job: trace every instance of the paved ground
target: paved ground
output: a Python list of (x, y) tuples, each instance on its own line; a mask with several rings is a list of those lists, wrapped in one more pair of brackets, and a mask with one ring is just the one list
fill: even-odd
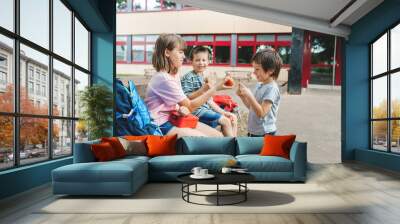
[[(305, 89), (301, 95), (290, 95), (286, 93), (286, 87), (281, 88), (282, 99), (278, 114), (278, 134), (285, 134), (292, 133), (297, 135), (297, 140), (307, 142), (308, 144), (308, 161), (312, 163), (340, 163), (341, 153), (340, 145), (341, 133), (340, 125), (341, 117), (340, 113), (341, 109), (341, 94), (340, 90)], [(234, 90), (226, 90), (219, 93), (223, 94), (227, 94), (233, 97), (234, 100), (239, 103), (240, 108), (243, 121), (241, 123), (239, 130), (239, 135), (245, 135), (247, 129), (246, 124), (247, 110), (236, 95)], [(135, 83), (143, 83), (145, 88), (146, 80), (135, 80)], [(250, 88), (254, 87), (255, 82), (248, 83), (244, 82)]]

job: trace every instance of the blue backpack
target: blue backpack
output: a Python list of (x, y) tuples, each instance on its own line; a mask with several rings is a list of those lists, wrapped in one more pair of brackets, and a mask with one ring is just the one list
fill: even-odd
[(158, 135), (162, 136), (162, 133), (158, 126), (159, 125), (154, 124), (146, 105), (142, 99), (139, 95), (133, 81), (128, 81), (128, 88), (123, 85), (122, 81), (117, 79), (116, 88), (116, 132), (117, 136), (132, 135)]

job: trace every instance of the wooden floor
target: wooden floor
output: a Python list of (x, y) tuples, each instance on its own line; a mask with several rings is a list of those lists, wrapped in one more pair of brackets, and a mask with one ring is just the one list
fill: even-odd
[(32, 212), (54, 199), (49, 186), (44, 186), (8, 199), (0, 202), (0, 223), (5, 223), (9, 224), (14, 223), (42, 224), (59, 223), (84, 223), (127, 224), (131, 223), (144, 224), (181, 224), (196, 224), (214, 224), (227, 223), (231, 224), (274, 223), (302, 223), (306, 224), (321, 223), (359, 223), (400, 224), (400, 174), (390, 172), (356, 163), (349, 163), (345, 164), (319, 165), (310, 165), (308, 182), (316, 183), (323, 186), (330, 191), (338, 195), (349, 203), (353, 201), (362, 202), (367, 205), (362, 209), (361, 213), (351, 214), (150, 214), (37, 214)]

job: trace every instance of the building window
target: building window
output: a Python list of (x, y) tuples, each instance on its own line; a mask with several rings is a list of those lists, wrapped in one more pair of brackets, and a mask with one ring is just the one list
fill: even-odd
[(116, 57), (117, 63), (124, 63), (128, 62), (128, 57), (127, 57), (128, 52), (127, 45), (127, 36), (117, 36), (116, 45)]
[[(14, 15), (14, 0), (2, 0), (0, 17), (11, 17), (6, 20), (0, 19), (0, 26), (8, 30), (0, 29), (0, 83), (4, 78), (10, 85), (4, 91), (0, 90), (0, 122), (2, 130), (0, 134), (0, 170), (13, 168), (28, 164), (37, 163), (59, 157), (72, 155), (74, 142), (78, 140), (73, 124), (79, 120), (79, 114), (74, 115), (72, 106), (80, 102), (78, 94), (81, 89), (72, 92), (71, 85), (88, 86), (91, 74), (90, 65), (90, 32), (85, 25), (75, 14), (71, 6), (66, 5), (68, 1), (58, 0), (51, 0), (52, 4), (47, 0), (40, 0), (34, 1), (24, 0), (18, 1), (20, 12)], [(79, 140), (87, 140), (85, 127), (79, 128)], [(15, 75), (17, 76), (20, 85), (17, 89), (13, 82)], [(57, 106), (57, 100), (61, 94), (62, 107)], [(53, 78), (53, 89), (49, 90), (50, 84), (49, 76)], [(12, 74), (15, 66), (21, 70), (18, 74)], [(14, 133), (14, 124), (19, 129), (18, 133)], [(16, 52), (14, 42), (20, 43)], [(64, 82), (62, 88), (58, 85), (60, 80)], [(40, 9), (40, 13), (34, 13), (34, 9)], [(14, 25), (19, 32), (18, 34), (14, 32)], [(15, 105), (19, 108), (18, 112), (14, 111)], [(61, 61), (56, 60), (53, 55), (57, 56)], [(86, 80), (81, 79), (81, 72)], [(50, 106), (51, 98), (54, 104)], [(18, 61), (11, 60), (19, 57)], [(52, 42), (53, 49), (49, 49)], [(77, 74), (74, 81), (73, 74)], [(16, 24), (12, 21), (20, 21)], [(74, 111), (80, 111), (76, 107)], [(53, 74), (48, 73), (53, 70)], [(18, 95), (14, 92), (18, 90)]]
[(400, 86), (400, 55), (399, 51), (400, 47), (400, 24), (388, 30), (370, 45), (371, 65), (370, 83), (371, 109), (370, 121), (371, 129), (371, 149), (395, 153), (400, 153), (400, 89), (397, 87)]
[[(117, 12), (128, 12), (132, 11), (133, 12), (154, 11), (162, 11), (175, 10), (188, 9), (192, 9), (192, 7), (188, 6), (184, 7), (180, 4), (175, 3), (174, 1), (166, 0), (124, 0), (120, 1), (117, 1)], [(132, 9), (128, 8), (131, 3), (132, 5)]]

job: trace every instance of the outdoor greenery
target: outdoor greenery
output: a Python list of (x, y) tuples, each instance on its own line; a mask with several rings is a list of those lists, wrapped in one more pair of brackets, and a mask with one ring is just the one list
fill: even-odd
[(99, 85), (95, 84), (90, 87), (86, 87), (80, 94), (80, 106), (83, 110), (81, 118), (84, 122), (80, 121), (78, 124), (81, 126), (85, 125), (88, 129), (88, 136), (91, 140), (106, 136), (110, 136), (111, 134), (109, 131), (112, 124), (112, 118), (113, 112), (112, 108), (113, 102), (113, 97), (112, 93), (109, 88), (103, 85)]
[[(379, 122), (374, 122), (373, 128), (374, 138), (386, 138), (387, 134), (387, 123), (386, 121), (383, 121)], [(384, 100), (377, 106), (373, 108), (373, 118), (386, 118), (388, 117), (387, 108), (387, 102), (388, 101)], [(392, 121), (392, 141), (398, 141), (400, 137), (400, 122), (398, 121)], [(400, 101), (398, 100), (393, 100), (392, 103), (391, 108), (392, 106), (392, 112), (391, 117), (400, 117)]]

